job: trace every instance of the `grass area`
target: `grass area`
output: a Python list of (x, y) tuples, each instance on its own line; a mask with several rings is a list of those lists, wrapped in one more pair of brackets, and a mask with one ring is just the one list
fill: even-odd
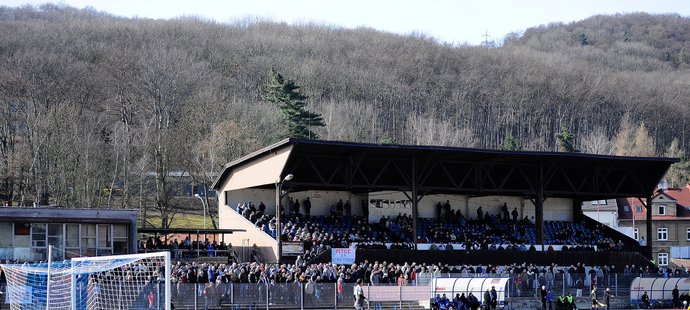
[[(190, 213), (179, 213), (174, 216), (173, 221), (170, 226), (170, 228), (203, 228), (204, 218), (202, 214)], [(147, 227), (150, 227), (150, 224), (153, 224), (156, 228), (161, 226), (161, 216), (157, 214), (152, 216), (147, 215)], [(212, 229), (213, 225), (210, 217), (207, 216), (206, 221), (206, 226), (208, 229)], [(140, 217), (139, 222), (139, 226), (142, 227), (142, 220)], [(218, 219), (216, 216), (215, 219), (216, 223), (218, 223)]]

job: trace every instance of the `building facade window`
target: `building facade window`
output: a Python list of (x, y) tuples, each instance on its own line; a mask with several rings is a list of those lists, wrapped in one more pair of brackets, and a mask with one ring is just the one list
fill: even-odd
[(109, 224), (97, 224), (97, 256), (112, 255), (112, 226)]
[(658, 205), (658, 215), (666, 215), (666, 206), (662, 204)]
[(129, 236), (128, 229), (128, 225), (112, 225), (113, 229), (113, 254), (128, 254), (128, 234)]
[(668, 253), (658, 253), (658, 265), (661, 266), (667, 266), (668, 264)]
[(657, 239), (660, 241), (664, 241), (668, 240), (668, 228), (658, 228), (657, 231)]
[(690, 228), (686, 228), (686, 240), (690, 241)]
[(633, 235), (634, 239), (639, 241), (639, 228), (634, 228), (634, 232), (633, 230), (634, 236)]

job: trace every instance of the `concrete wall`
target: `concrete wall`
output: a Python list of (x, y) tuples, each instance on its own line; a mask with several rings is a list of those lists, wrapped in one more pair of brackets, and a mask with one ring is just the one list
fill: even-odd
[[(531, 217), (535, 215), (534, 206), (531, 202), (520, 197), (502, 196), (494, 196), (472, 197), (461, 195), (430, 195), (424, 197), (419, 203), (419, 217), (424, 218), (436, 218), (436, 207), (439, 202), (444, 203), (448, 201), (453, 211), (460, 210), (465, 217), (476, 218), (477, 214), (476, 211), (481, 206), (484, 213), (488, 213), (494, 215), (499, 214), (504, 203), (507, 205), (509, 213), (516, 207), (520, 218), (526, 216)], [(544, 219), (554, 221), (572, 221), (572, 199), (556, 198), (548, 198), (544, 204)], [(378, 221), (382, 215), (389, 216), (396, 216), (400, 213), (411, 215), (411, 204), (395, 203), (390, 203), (380, 208), (370, 205), (370, 210), (369, 221)], [(401, 192), (375, 192), (369, 194), (370, 201), (383, 200), (388, 200), (396, 202), (409, 199)]]
[(618, 224), (618, 215), (617, 211), (595, 211), (589, 210), (587, 211), (583, 211), (583, 214), (591, 218), (596, 221), (613, 228), (617, 228)]
[[(401, 213), (411, 215), (411, 204), (406, 196), (401, 192), (388, 191), (374, 192), (368, 194), (356, 195), (346, 191), (305, 191), (289, 193), (288, 196), (299, 200), (301, 204), (308, 196), (312, 203), (311, 215), (316, 216), (328, 215), (331, 205), (335, 205), (339, 199), (352, 202), (352, 215), (363, 216), (363, 206), (369, 208), (369, 222), (377, 221), (383, 216), (394, 217)], [(430, 195), (422, 198), (419, 204), (419, 218), (436, 218), (436, 204), (449, 202), (453, 211), (460, 210), (465, 217), (476, 217), (476, 210), (481, 206), (484, 213), (499, 214), (504, 203), (508, 206), (509, 213), (517, 207), (520, 218), (535, 216), (534, 207), (531, 201), (519, 197), (497, 196), (470, 197), (462, 195)], [(222, 220), (223, 207), (236, 209), (238, 203), (251, 202), (257, 206), (263, 201), (266, 206), (266, 213), (275, 213), (275, 189), (243, 189), (238, 190), (226, 191), (219, 196), (219, 212)], [(556, 221), (572, 221), (572, 199), (550, 198), (544, 202), (544, 219)], [(303, 206), (300, 212), (304, 213)]]
[[(544, 201), (544, 221), (572, 221), (573, 219), (572, 209), (573, 203), (572, 199), (564, 198), (549, 198)], [(522, 217), (527, 216), (530, 218), (535, 215), (535, 207), (530, 200), (524, 200), (524, 212)]]
[(252, 223), (236, 212), (232, 210), (227, 206), (219, 206), (219, 228), (224, 229), (241, 229), (245, 232), (235, 232), (224, 236), (226, 243), (230, 243), (242, 261), (250, 261), (251, 249), (255, 244), (259, 249), (264, 262), (277, 262), (277, 243), (274, 238), (259, 229)]

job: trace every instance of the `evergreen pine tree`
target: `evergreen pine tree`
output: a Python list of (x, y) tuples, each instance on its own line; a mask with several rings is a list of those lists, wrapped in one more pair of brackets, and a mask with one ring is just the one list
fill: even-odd
[(501, 147), (502, 150), (513, 151), (520, 151), (521, 149), (517, 140), (512, 134), (508, 134), (502, 146)]
[(576, 153), (580, 151), (575, 148), (574, 140), (574, 136), (568, 129), (565, 125), (561, 125), (561, 131), (555, 135), (559, 143), (560, 151), (565, 152)]
[(319, 139), (318, 135), (311, 129), (314, 127), (321, 127), (326, 126), (320, 114), (306, 110), (306, 106), (308, 97), (300, 92), (300, 86), (296, 85), (294, 81), (286, 79), (273, 68), (271, 68), (269, 74), (269, 79), (263, 90), (263, 94), (262, 99), (275, 104), (279, 107), (286, 127), (284, 132), (280, 138)]

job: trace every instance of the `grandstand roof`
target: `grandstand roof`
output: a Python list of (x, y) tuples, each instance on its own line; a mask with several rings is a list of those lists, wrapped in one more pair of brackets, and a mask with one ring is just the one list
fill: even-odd
[(244, 188), (275, 188), (275, 183), (288, 174), (294, 174), (293, 180), (283, 182), (291, 191), (314, 190), (347, 190), (353, 192), (368, 192), (389, 190), (411, 191), (414, 186), (420, 194), (445, 194), (530, 196), (542, 189), (545, 197), (560, 197), (584, 200), (631, 197), (645, 197), (652, 194), (656, 186), (671, 164), (678, 161), (672, 158), (622, 157), (573, 153), (510, 151), (450, 147), (371, 144), (316, 140), (286, 139), (228, 163), (212, 186), (216, 190), (228, 190)]

